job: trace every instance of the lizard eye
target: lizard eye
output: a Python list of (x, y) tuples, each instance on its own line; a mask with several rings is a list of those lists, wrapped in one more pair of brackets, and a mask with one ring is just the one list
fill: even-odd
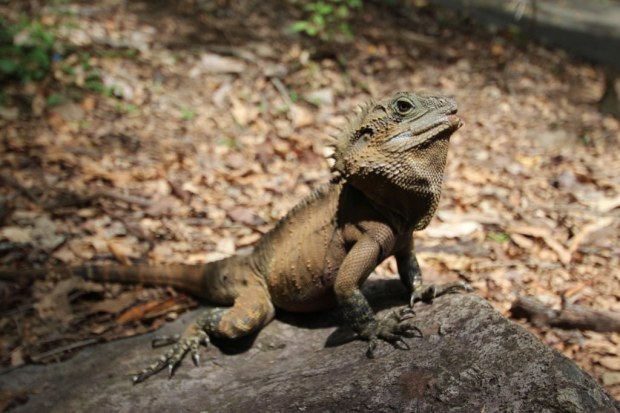
[(411, 101), (404, 99), (400, 99), (398, 100), (397, 100), (395, 105), (397, 110), (401, 115), (405, 115), (412, 111), (414, 109), (414, 105)]

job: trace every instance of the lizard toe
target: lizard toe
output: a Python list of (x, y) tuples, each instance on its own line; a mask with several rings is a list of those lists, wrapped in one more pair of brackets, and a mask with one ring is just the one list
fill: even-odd
[(174, 334), (176, 335), (172, 335), (158, 336), (153, 339), (151, 343), (152, 348), (157, 348), (166, 346), (171, 345), (177, 343), (180, 339), (180, 334)]
[(377, 341), (378, 341), (376, 337), (375, 337), (368, 339), (368, 345), (366, 353), (366, 356), (371, 359), (375, 357), (374, 353), (376, 349), (377, 345)]
[(405, 338), (423, 337), (421, 330), (410, 321), (411, 315), (403, 321), (401, 316), (394, 311), (385, 318), (385, 319), (369, 324), (360, 336), (364, 339), (368, 341), (368, 347), (366, 352), (367, 358), (374, 358), (374, 354), (379, 340), (386, 341), (398, 349), (409, 350), (410, 346), (405, 340)]
[(199, 348), (200, 344), (207, 344), (209, 341), (207, 333), (203, 331), (199, 331), (193, 335), (184, 337), (177, 341), (171, 349), (164, 354), (149, 366), (133, 377), (133, 383), (140, 383), (165, 368), (168, 369), (169, 378), (173, 376), (174, 372), (188, 352), (191, 354), (192, 360), (197, 367), (199, 360)]

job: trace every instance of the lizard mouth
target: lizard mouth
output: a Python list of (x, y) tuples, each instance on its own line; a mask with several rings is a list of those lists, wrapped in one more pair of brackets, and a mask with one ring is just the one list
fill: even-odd
[(455, 112), (448, 115), (447, 116), (447, 122), (450, 126), (452, 131), (454, 131), (462, 127), (463, 123), (462, 119), (458, 116), (456, 114), (456, 110)]
[(461, 127), (463, 123), (460, 117), (456, 115), (456, 109), (454, 111), (439, 117), (433, 121), (404, 131), (394, 136), (389, 140), (388, 145), (396, 150), (406, 150), (414, 148), (427, 142), (448, 137), (449, 138), (454, 131)]

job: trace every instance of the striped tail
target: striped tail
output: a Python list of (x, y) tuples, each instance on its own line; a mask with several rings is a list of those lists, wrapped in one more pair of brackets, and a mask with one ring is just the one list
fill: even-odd
[(32, 283), (35, 279), (44, 279), (51, 273), (55, 273), (63, 277), (77, 275), (89, 280), (100, 282), (116, 282), (128, 284), (140, 284), (160, 286), (170, 286), (201, 298), (206, 298), (207, 290), (206, 279), (209, 273), (217, 272), (217, 262), (193, 266), (180, 264), (163, 266), (150, 266), (146, 265), (128, 266), (113, 265), (109, 266), (54, 267), (47, 269), (13, 270), (0, 270), (0, 280), (25, 285)]
[(86, 279), (101, 282), (117, 282), (127, 284), (141, 284), (157, 286), (170, 286), (198, 297), (205, 298), (206, 292), (206, 285), (205, 281), (207, 274), (211, 268), (213, 263), (208, 263), (201, 265), (186, 265), (178, 264), (174, 265), (158, 266), (139, 265), (135, 266), (86, 266), (74, 268), (71, 272)]
[(50, 270), (44, 269), (31, 269), (29, 270), (0, 270), (0, 281), (4, 281), (18, 284), (23, 286), (31, 283), (37, 279), (43, 279)]

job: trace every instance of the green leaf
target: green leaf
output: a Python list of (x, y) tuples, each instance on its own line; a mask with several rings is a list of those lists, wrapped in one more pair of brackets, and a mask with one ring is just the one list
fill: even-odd
[(488, 239), (499, 243), (503, 243), (509, 240), (510, 236), (509, 234), (501, 232), (502, 233), (495, 232), (493, 233), (489, 233), (487, 236)]
[(182, 119), (187, 121), (191, 120), (195, 118), (197, 114), (194, 110), (188, 108), (184, 108), (181, 113), (181, 117)]
[(294, 32), (306, 32), (309, 26), (309, 23), (305, 21), (297, 21), (290, 26), (290, 29)]
[(64, 101), (64, 96), (60, 94), (53, 94), (49, 96), (48, 96), (46, 100), (46, 106), (48, 107), (52, 107), (56, 106), (60, 104)]
[(14, 74), (17, 70), (19, 66), (17, 62), (15, 60), (8, 58), (1, 58), (0, 61), (0, 73), (1, 73), (9, 75)]

